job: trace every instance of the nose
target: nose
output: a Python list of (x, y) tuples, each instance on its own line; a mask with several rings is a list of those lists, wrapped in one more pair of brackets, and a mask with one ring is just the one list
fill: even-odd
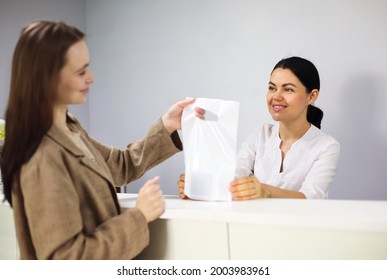
[(88, 84), (92, 84), (94, 81), (94, 76), (92, 72), (90, 71), (89, 70), (89, 74), (86, 80), (87, 85)]
[(274, 93), (273, 98), (275, 100), (282, 100), (283, 98), (282, 91), (280, 90), (278, 90)]

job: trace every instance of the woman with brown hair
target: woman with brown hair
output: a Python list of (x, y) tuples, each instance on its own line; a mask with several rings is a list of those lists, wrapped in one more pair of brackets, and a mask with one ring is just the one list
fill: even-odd
[[(79, 30), (62, 22), (36, 21), (25, 27), (22, 31), (14, 52), (12, 67), (10, 92), (6, 114), (6, 138), (1, 158), (1, 165), (5, 197), (13, 209), (20, 255), (22, 259), (129, 259), (134, 257), (146, 247), (149, 241), (148, 222), (153, 221), (161, 215), (165, 207), (165, 203), (158, 181), (158, 177), (148, 180), (140, 191), (134, 208), (121, 211), (117, 197), (115, 187), (121, 186), (142, 176), (146, 171), (182, 149), (181, 143), (176, 130), (181, 129), (181, 115), (184, 108), (195, 100), (184, 100), (173, 105), (149, 130), (144, 138), (128, 145), (125, 150), (105, 146), (94, 139), (84, 130), (75, 117), (68, 113), (67, 107), (71, 104), (79, 104), (86, 101), (90, 84), (95, 80), (91, 71), (88, 49), (84, 39), (85, 35)], [(203, 112), (198, 108), (197, 114), (201, 119)]]

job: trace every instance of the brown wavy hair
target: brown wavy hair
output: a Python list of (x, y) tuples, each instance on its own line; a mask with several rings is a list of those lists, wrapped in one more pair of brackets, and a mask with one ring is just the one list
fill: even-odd
[(12, 206), (12, 186), (15, 180), (19, 180), (20, 169), (34, 154), (44, 136), (53, 124), (53, 108), (56, 96), (59, 79), (59, 73), (66, 63), (66, 54), (70, 47), (84, 38), (85, 34), (76, 28), (62, 22), (44, 21), (35, 21), (23, 28), (13, 54), (9, 97), (5, 115), (6, 127), (6, 137), (1, 157), (1, 169), (5, 198)]

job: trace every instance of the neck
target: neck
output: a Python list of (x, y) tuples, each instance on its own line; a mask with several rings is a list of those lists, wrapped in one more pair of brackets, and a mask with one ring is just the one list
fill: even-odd
[(63, 107), (58, 107), (54, 108), (53, 124), (59, 128), (68, 130), (67, 124), (66, 121), (67, 107), (65, 106)]
[(309, 122), (305, 121), (301, 123), (298, 123), (287, 124), (280, 122), (279, 132), (281, 140), (284, 142), (288, 142), (289, 141), (293, 142), (299, 139), (307, 132), (310, 127), (311, 126)]

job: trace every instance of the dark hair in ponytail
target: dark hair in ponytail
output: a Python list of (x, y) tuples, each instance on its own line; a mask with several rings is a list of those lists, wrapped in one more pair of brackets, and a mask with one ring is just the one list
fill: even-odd
[[(299, 57), (290, 57), (281, 60), (274, 67), (272, 73), (276, 68), (289, 69), (296, 76), (305, 87), (308, 94), (312, 92), (315, 89), (320, 90), (320, 81), (319, 74), (317, 69), (312, 62), (303, 58)], [(321, 128), (321, 123), (323, 116), (323, 111), (319, 108), (313, 105), (309, 105), (307, 111), (307, 121), (319, 128)]]

